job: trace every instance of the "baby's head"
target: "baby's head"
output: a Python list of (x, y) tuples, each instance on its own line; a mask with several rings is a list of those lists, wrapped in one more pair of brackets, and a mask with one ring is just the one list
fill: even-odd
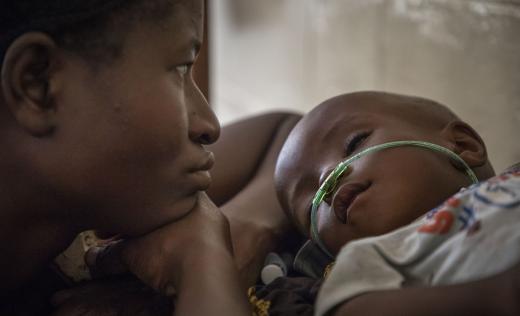
[[(293, 129), (281, 151), (276, 168), (275, 179), (280, 201), (290, 217), (303, 233), (309, 235), (312, 201), (318, 188), (338, 163), (368, 147), (393, 141), (416, 140), (437, 144), (451, 150), (464, 160), (481, 180), (492, 176), (494, 172), (488, 160), (484, 143), (475, 131), (444, 106), (433, 101), (421, 98), (378, 92), (361, 92), (343, 95), (327, 100), (308, 113)], [(471, 182), (459, 164), (444, 154), (416, 147), (398, 147), (375, 152), (353, 162), (349, 170), (339, 179), (334, 191), (327, 195), (318, 208), (317, 225), (319, 237), (334, 254), (346, 243), (355, 239), (383, 234), (410, 223)]]
[(210, 182), (208, 170), (213, 165), (213, 155), (204, 149), (204, 145), (214, 142), (219, 134), (219, 123), (190, 75), (203, 35), (203, 0), (4, 0), (0, 8), (0, 55), (1, 59), (0, 98), (0, 145), (2, 153), (0, 164), (10, 168), (10, 173), (19, 175), (9, 195), (26, 209), (53, 209), (65, 211), (54, 217), (82, 224), (80, 228), (92, 228), (126, 234), (142, 234), (186, 214), (196, 204), (198, 192), (207, 188)]

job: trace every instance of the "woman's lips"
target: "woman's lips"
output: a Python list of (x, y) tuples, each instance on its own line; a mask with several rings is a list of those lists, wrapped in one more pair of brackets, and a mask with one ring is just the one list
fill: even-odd
[(207, 170), (200, 170), (195, 172), (190, 173), (190, 175), (194, 183), (195, 189), (198, 191), (204, 191), (208, 189), (212, 181), (211, 173)]
[(210, 170), (213, 167), (215, 160), (213, 152), (207, 151), (206, 150), (204, 157), (201, 158), (197, 164), (193, 167), (191, 169), (192, 172), (195, 172), (203, 170), (204, 171)]
[(208, 189), (212, 181), (211, 175), (209, 171), (213, 166), (215, 161), (214, 154), (211, 152), (207, 151), (205, 157), (199, 160), (199, 163), (194, 166), (194, 167), (190, 169), (189, 174), (193, 181), (197, 190), (202, 191)]
[(359, 194), (366, 190), (370, 184), (365, 182), (366, 183), (345, 183), (341, 185), (336, 191), (333, 197), (332, 204), (332, 209), (337, 218), (343, 223), (346, 224), (349, 216), (350, 208)]

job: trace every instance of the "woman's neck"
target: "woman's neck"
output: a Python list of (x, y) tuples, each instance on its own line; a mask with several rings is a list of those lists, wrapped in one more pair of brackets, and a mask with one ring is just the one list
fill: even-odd
[(10, 226), (7, 221), (0, 225), (0, 242), (2, 243), (0, 261), (0, 278), (3, 282), (0, 286), (0, 295), (14, 289), (21, 287), (53, 260), (61, 251), (65, 250), (75, 237), (76, 233), (58, 225), (43, 222), (37, 223), (32, 223), (29, 221), (22, 223), (18, 220), (14, 220)]
[(59, 211), (57, 204), (43, 198), (37, 190), (30, 190), (20, 191), (20, 183), (9, 183), (6, 178), (0, 178), (0, 278), (2, 282), (0, 286), (0, 296), (10, 290), (21, 287), (50, 262), (53, 258), (67, 247), (82, 228), (72, 224), (66, 215), (65, 211)]

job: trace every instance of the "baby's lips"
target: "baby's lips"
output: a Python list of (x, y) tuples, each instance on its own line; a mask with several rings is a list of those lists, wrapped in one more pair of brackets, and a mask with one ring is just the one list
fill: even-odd
[(347, 224), (349, 209), (351, 205), (357, 197), (357, 196), (368, 188), (369, 184), (356, 182), (357, 183), (347, 183), (349, 182), (343, 184), (339, 187), (334, 195), (332, 205), (333, 211), (336, 216), (343, 224)]

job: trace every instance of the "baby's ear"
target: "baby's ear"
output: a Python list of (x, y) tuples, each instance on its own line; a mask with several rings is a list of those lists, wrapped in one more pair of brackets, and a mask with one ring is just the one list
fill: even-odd
[(483, 166), (487, 161), (487, 151), (484, 142), (475, 130), (465, 122), (459, 121), (451, 121), (442, 131), (441, 134), (451, 145), (451, 149), (472, 168)]
[(56, 47), (54, 42), (47, 34), (36, 32), (30, 32), (22, 35), (13, 41), (7, 50), (2, 64), (1, 81), (2, 94), (6, 105), (19, 125), (30, 134), (36, 136), (43, 136), (50, 133), (54, 128), (55, 107), (53, 103), (52, 87), (53, 71), (55, 64)]

